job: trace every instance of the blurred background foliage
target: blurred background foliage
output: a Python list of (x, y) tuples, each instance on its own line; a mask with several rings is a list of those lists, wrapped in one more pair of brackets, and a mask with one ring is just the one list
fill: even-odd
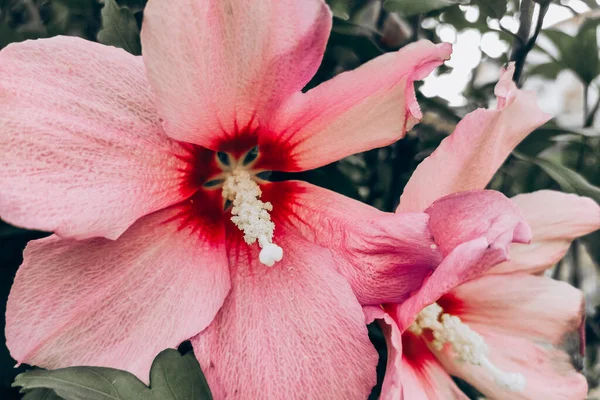
[[(510, 196), (542, 189), (562, 190), (591, 197), (600, 203), (600, 64), (598, 43), (600, 18), (600, 0), (328, 0), (334, 14), (334, 25), (321, 68), (307, 88), (313, 87), (343, 71), (352, 69), (385, 52), (392, 51), (421, 38), (455, 43), (453, 58), (418, 86), (417, 94), (423, 113), (423, 120), (402, 140), (390, 146), (355, 155), (316, 170), (303, 173), (296, 177), (342, 193), (386, 211), (394, 211), (404, 186), (417, 165), (435, 149), (463, 116), (474, 109), (494, 105), (493, 88), (502, 65), (511, 60), (516, 62), (516, 80), (520, 86), (537, 92), (541, 107), (555, 116), (553, 120), (530, 135), (506, 161), (489, 186)], [(58, 35), (72, 35), (121, 47), (134, 54), (142, 53), (139, 38), (145, 0), (0, 0), (0, 49), (14, 42)], [(600, 236), (598, 232), (574, 242), (567, 256), (548, 273), (555, 278), (569, 282), (583, 290), (587, 299), (586, 319), (587, 353), (583, 369), (592, 389), (589, 399), (600, 399), (600, 292), (599, 288)], [(12, 227), (0, 221), (0, 320), (3, 324), (5, 302), (26, 242), (46, 235)], [(20, 396), (10, 385), (18, 371), (4, 345), (0, 345), (0, 399), (16, 399)], [(370, 326), (371, 338), (382, 356), (380, 375), (385, 364), (385, 344), (377, 327)], [(464, 383), (458, 382), (474, 400), (479, 395)], [(371, 398), (376, 398), (377, 387)]]

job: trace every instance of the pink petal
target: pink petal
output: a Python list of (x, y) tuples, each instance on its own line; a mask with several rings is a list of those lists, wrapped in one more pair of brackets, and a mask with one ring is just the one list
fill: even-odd
[(483, 236), (459, 245), (446, 257), (431, 276), (425, 280), (421, 288), (407, 299), (398, 305), (397, 322), (403, 332), (414, 320), (419, 312), (428, 305), (434, 302), (453, 288), (461, 283), (477, 271), (490, 267), (506, 259), (506, 251), (499, 246), (492, 246)]
[(233, 399), (307, 399), (322, 398), (365, 399), (376, 381), (377, 353), (369, 341), (362, 311), (346, 280), (336, 272), (331, 255), (326, 249), (313, 245), (297, 235), (294, 228), (277, 220), (275, 242), (284, 248), (284, 258), (271, 268), (259, 263), (257, 245), (250, 247), (244, 243), (239, 232), (228, 232), (229, 259), (232, 276), (232, 290), (214, 321), (208, 328), (192, 340), (195, 352), (215, 397)]
[(439, 302), (445, 311), (457, 315), (474, 330), (483, 336), (489, 347), (489, 359), (498, 367), (505, 371), (523, 374), (526, 380), (525, 390), (521, 392), (502, 391), (485, 369), (454, 361), (451, 355), (444, 353), (439, 354), (440, 359), (448, 370), (473, 385), (484, 394), (500, 400), (523, 399), (533, 400), (544, 399), (552, 400), (583, 399), (588, 390), (585, 378), (574, 369), (569, 355), (561, 347), (575, 345), (579, 351), (578, 332), (584, 313), (582, 293), (568, 284), (539, 276), (523, 274), (488, 275), (463, 284)]
[(451, 55), (451, 48), (449, 44), (434, 45), (426, 40), (403, 47), (399, 52), (385, 54), (365, 64), (353, 71), (343, 73), (304, 94), (298, 93), (288, 102), (271, 127), (278, 148), (285, 149), (286, 158), (280, 161), (279, 170), (297, 171), (315, 168), (340, 159), (348, 155), (393, 143), (404, 136), (407, 130), (420, 120), (421, 114), (414, 94), (413, 81), (422, 79)]
[(591, 199), (570, 194), (546, 190), (515, 196), (512, 200), (518, 205), (533, 232), (532, 243), (528, 245), (513, 244), (510, 251), (511, 260), (494, 267), (488, 272), (495, 273), (504, 273), (518, 271), (537, 272), (545, 270), (560, 260), (565, 254), (569, 247), (572, 240), (600, 228), (600, 207)]
[(545, 240), (563, 239), (564, 240), (577, 238), (600, 228), (600, 206), (590, 198), (549, 190), (542, 190), (537, 192), (517, 195), (511, 200), (517, 204), (531, 228), (533, 235), (533, 242)]
[(331, 250), (337, 269), (349, 282), (362, 305), (401, 302), (421, 287), (424, 279), (432, 273), (446, 255), (463, 243), (467, 243), (446, 260), (440, 279), (448, 284), (439, 287), (448, 290), (454, 286), (454, 275), (458, 282), (481, 273), (492, 266), (507, 259), (507, 246), (513, 241), (528, 241), (529, 229), (524, 223), (517, 207), (501, 193), (489, 191), (459, 193), (440, 200), (424, 213), (385, 213), (359, 202), (321, 188), (303, 182), (287, 181), (262, 186), (264, 200), (273, 203), (274, 213), (295, 226), (306, 240)]
[(56, 232), (60, 236), (79, 238), (102, 236), (115, 239), (140, 217), (180, 201), (193, 192), (186, 181), (186, 163), (178, 158), (186, 153), (181, 146), (167, 138), (160, 126), (141, 59), (118, 49), (70, 37), (57, 37), (52, 39), (32, 41), (11, 45), (0, 52), (0, 150), (2, 157), (0, 164), (0, 214), (6, 221), (23, 227)]
[(517, 337), (481, 332), (489, 346), (490, 350), (489, 358), (493, 364), (506, 371), (522, 373), (526, 382), (526, 386), (523, 392), (516, 392), (500, 390), (492, 377), (488, 375), (480, 368), (463, 363), (454, 371), (447, 367), (449, 372), (466, 380), (486, 396), (499, 400), (578, 400), (585, 399), (588, 387), (585, 377), (573, 369), (570, 358), (564, 351)]
[(302, 236), (311, 243), (330, 249), (336, 268), (349, 282), (361, 304), (379, 304), (385, 302), (401, 301), (421, 286), (423, 279), (431, 273), (441, 260), (441, 255), (435, 246), (428, 228), (429, 217), (423, 213), (401, 214), (385, 213), (363, 203), (307, 183), (295, 181), (286, 181), (263, 186), (263, 198), (273, 204), (273, 214), (281, 217), (287, 223), (293, 224)]
[(503, 71), (495, 92), (498, 97), (498, 109), (494, 110), (479, 109), (467, 115), (457, 126), (454, 132), (444, 140), (431, 156), (426, 159), (418, 166), (404, 190), (398, 210), (403, 212), (424, 210), (436, 199), (455, 192), (476, 189), (483, 189), (509, 154), (523, 138), (533, 130), (549, 120), (550, 116), (544, 113), (537, 107), (534, 93), (518, 90), (511, 80), (514, 68), (512, 64), (507, 71)]
[(401, 379), (403, 388), (404, 400), (468, 400), (468, 398), (456, 385), (448, 373), (431, 352), (425, 342), (420, 338), (408, 332), (404, 332), (402, 337), (404, 353)]
[(184, 0), (178, 1), (150, 0), (145, 10), (142, 33), (143, 55), (150, 81), (156, 92), (159, 111), (165, 119), (165, 128), (170, 137), (216, 149), (225, 135), (237, 133), (237, 128), (249, 125), (256, 115), (261, 122), (290, 95), (301, 90), (316, 72), (322, 58), (331, 27), (331, 12), (322, 0), (285, 0), (281, 1), (237, 0)]
[(513, 241), (527, 244), (531, 239), (531, 231), (524, 220), (518, 207), (501, 193), (488, 190), (455, 193), (444, 197), (436, 201), (424, 211), (430, 216), (430, 229), (443, 254), (447, 254), (459, 244), (478, 237), (485, 237), (490, 243), (499, 241), (504, 247)]
[(403, 367), (406, 367), (403, 362), (402, 355), (402, 340), (401, 333), (397, 325), (392, 316), (379, 306), (367, 306), (362, 308), (368, 325), (377, 319), (384, 334), (387, 348), (387, 362), (384, 379), (382, 385), (380, 398), (383, 400), (403, 400), (402, 393)]
[(429, 227), (440, 249), (446, 256), (442, 262), (417, 292), (399, 306), (397, 321), (401, 330), (405, 330), (424, 307), (436, 301), (443, 295), (461, 283), (485, 273), (488, 269), (508, 259), (509, 246), (513, 242), (527, 242), (530, 237), (530, 232), (516, 205), (499, 192), (485, 191), (459, 193), (445, 197), (435, 202), (426, 211), (431, 217)]
[(401, 332), (393, 317), (381, 308), (371, 307), (365, 307), (364, 311), (369, 323), (378, 318), (385, 336), (388, 350), (388, 360), (380, 398), (384, 400), (464, 400), (468, 399), (456, 385), (431, 352), (423, 340), (409, 332), (404, 332), (401, 336)]
[(52, 368), (83, 365), (103, 366), (128, 370), (147, 382), (152, 359), (163, 349), (176, 346), (201, 331), (212, 321), (228, 292), (230, 286), (225, 249), (223, 224), (208, 214), (194, 224), (185, 224), (186, 209), (176, 207), (152, 214), (138, 221), (115, 241), (99, 238), (82, 241), (60, 239), (55, 236), (31, 242), (25, 250), (23, 264), (17, 274), (7, 305), (6, 328), (7, 345), (17, 362)]
[[(482, 326), (497, 333), (527, 337), (533, 340), (540, 340), (556, 345), (560, 344), (567, 333), (577, 331), (583, 319), (583, 297), (581, 292), (568, 284), (541, 276), (530, 275), (525, 273), (515, 273), (506, 275), (486, 275), (462, 284), (449, 293), (448, 306), (444, 308), (446, 312), (455, 313), (473, 328)], [(444, 304), (443, 298), (440, 304)]]

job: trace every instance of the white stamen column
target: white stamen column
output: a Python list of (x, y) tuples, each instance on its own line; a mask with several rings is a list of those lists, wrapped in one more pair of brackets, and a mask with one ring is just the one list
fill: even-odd
[(258, 184), (254, 181), (249, 173), (240, 169), (235, 169), (226, 179), (223, 185), (222, 192), (223, 198), (232, 201), (233, 206), (231, 210), (232, 215), (231, 220), (238, 228), (244, 232), (244, 239), (247, 244), (254, 244), (257, 240), (261, 249), (259, 256), (259, 261), (263, 264), (270, 267), (283, 258), (283, 249), (272, 242), (275, 225), (271, 220), (269, 213), (273, 208), (271, 203), (261, 201), (259, 197), (263, 194)]
[(430, 343), (436, 351), (441, 351), (445, 344), (450, 344), (459, 361), (482, 367), (489, 371), (494, 378), (497, 385), (506, 390), (513, 391), (523, 391), (526, 383), (523, 375), (519, 373), (505, 372), (493, 364), (488, 357), (488, 347), (483, 337), (473, 330), (458, 317), (447, 313), (443, 313), (443, 309), (435, 302), (422, 310), (408, 330), (420, 336), (425, 329), (431, 330), (434, 338)]

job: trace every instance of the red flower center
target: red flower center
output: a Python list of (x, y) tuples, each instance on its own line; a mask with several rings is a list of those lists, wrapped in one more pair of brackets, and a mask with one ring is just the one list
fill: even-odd
[(214, 220), (214, 214), (220, 215), (222, 220), (225, 215), (242, 232), (244, 241), (250, 246), (256, 243), (260, 246), (259, 261), (265, 265), (272, 266), (283, 258), (283, 249), (272, 242), (275, 226), (269, 213), (274, 208), (270, 202), (262, 202), (260, 184), (267, 182), (263, 178), (268, 171), (260, 165), (270, 158), (261, 155), (259, 146), (255, 144), (257, 136), (255, 131), (246, 131), (242, 134), (234, 135), (234, 139), (226, 142), (221, 147), (230, 151), (211, 151), (194, 145), (185, 145), (189, 152), (185, 159), (188, 167), (186, 171), (188, 184), (197, 192), (189, 201), (184, 222), (189, 223), (192, 215), (200, 216), (203, 223), (207, 216), (204, 209), (210, 210)]

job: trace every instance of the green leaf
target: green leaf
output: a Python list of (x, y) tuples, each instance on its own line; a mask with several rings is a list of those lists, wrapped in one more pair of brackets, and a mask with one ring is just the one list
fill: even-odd
[(395, 12), (403, 16), (409, 16), (426, 13), (432, 11), (460, 4), (468, 4), (468, 0), (385, 0), (383, 4), (384, 9), (389, 12)]
[(32, 32), (25, 32), (14, 29), (9, 24), (4, 22), (0, 20), (0, 50), (11, 43), (20, 42), (29, 39), (39, 39), (39, 34)]
[(555, 122), (551, 121), (537, 129), (530, 134), (518, 145), (517, 149), (520, 154), (531, 156), (535, 156), (555, 143), (553, 140), (561, 135), (572, 134), (584, 137), (596, 137), (600, 136), (600, 133), (596, 130), (592, 128), (565, 128), (558, 126)]
[(21, 400), (64, 400), (55, 394), (52, 390), (48, 389), (36, 389), (26, 393)]
[(70, 20), (70, 11), (67, 5), (60, 2), (50, 2), (51, 17), (46, 26), (49, 36), (54, 36), (62, 34), (66, 31), (68, 24)]
[[(378, 30), (378, 22), (381, 17), (381, 5), (377, 2), (365, 2), (367, 3), (359, 7), (355, 7), (350, 19), (350, 23), (351, 22), (360, 26), (364, 26), (372, 28), (374, 30)], [(383, 25), (381, 34), (383, 34)]]
[[(181, 356), (177, 350), (167, 349), (160, 353), (153, 362), (150, 373), (150, 389), (131, 373), (111, 368), (93, 367), (72, 367), (55, 370), (31, 370), (17, 376), (13, 385), (21, 387), (24, 392), (36, 389), (50, 389), (65, 400), (208, 400), (212, 398), (208, 385), (197, 361), (192, 353)], [(28, 400), (41, 400), (42, 398), (34, 398)], [(51, 397), (46, 400), (56, 400)]]
[(127, 372), (114, 369), (97, 367), (70, 367), (51, 371), (43, 370), (36, 370), (28, 371), (17, 376), (12, 386), (19, 386), (25, 389), (45, 388), (54, 390), (56, 394), (67, 400), (132, 400), (137, 398), (150, 399), (150, 391), (144, 384), (133, 375)]
[(94, 0), (61, 0), (61, 4), (62, 3), (69, 8), (74, 9), (80, 9), (87, 8), (91, 7)]
[(556, 79), (558, 74), (562, 71), (563, 67), (559, 63), (553, 62), (548, 62), (546, 63), (538, 64), (529, 69), (528, 74), (531, 76), (536, 75), (540, 75), (547, 79), (554, 80)]
[(549, 39), (550, 39), (557, 49), (560, 54), (561, 59), (565, 57), (569, 52), (574, 40), (572, 36), (564, 32), (558, 30), (552, 29), (543, 30), (543, 34)]
[(132, 54), (137, 55), (141, 55), (141, 46), (139, 29), (132, 11), (126, 7), (119, 7), (115, 0), (105, 0), (105, 4), (101, 12), (103, 29), (98, 32), (98, 41), (104, 44), (122, 48)]
[(117, 1), (119, 5), (128, 7), (130, 9), (135, 13), (144, 9), (147, 2), (147, 0), (117, 0)]
[(564, 192), (572, 193), (591, 198), (600, 204), (600, 188), (589, 183), (585, 178), (575, 171), (552, 161), (542, 158), (529, 157), (519, 153), (513, 152), (516, 157), (522, 160), (535, 164), (540, 168), (558, 184)]
[(479, 8), (484, 15), (497, 19), (502, 18), (505, 14), (507, 10), (507, 0), (474, 0), (473, 3), (479, 6)]
[(543, 32), (553, 43), (556, 47), (560, 54), (558, 61), (566, 68), (570, 69), (577, 74), (579, 78), (584, 84), (589, 85), (600, 73), (600, 60), (598, 52), (597, 33), (597, 27), (600, 22), (600, 19), (590, 19), (583, 23), (575, 37), (573, 37), (561, 31), (550, 29)]
[(542, 126), (538, 130), (545, 132), (550, 135), (573, 134), (579, 135), (585, 137), (591, 138), (595, 138), (600, 137), (600, 131), (594, 128), (569, 128), (561, 127), (557, 125), (551, 121)]
[(205, 400), (213, 399), (207, 382), (193, 353), (188, 353), (182, 357), (177, 350), (165, 350), (158, 355), (153, 364), (150, 373), (150, 378), (153, 400), (185, 400), (189, 399), (198, 400)]
[[(443, 11), (442, 17), (443, 21), (451, 25), (458, 31), (468, 28), (473, 27), (473, 23), (465, 19), (465, 13), (458, 7), (451, 7)], [(487, 25), (484, 27), (487, 28)]]
[(343, 20), (346, 21), (350, 19), (352, 9), (354, 5), (354, 2), (350, 0), (328, 0), (327, 2), (330, 7), (332, 12), (334, 16)]
[(363, 63), (384, 53), (377, 42), (382, 37), (380, 33), (368, 27), (360, 26), (348, 21), (344, 21), (335, 17), (328, 45), (328, 47), (339, 46), (345, 47), (351, 50)]
[(356, 185), (340, 168), (340, 163), (333, 163), (322, 167), (307, 171), (302, 172), (296, 175), (295, 179), (300, 179), (313, 184), (323, 187), (352, 198), (356, 199), (360, 199), (360, 195), (358, 192)]
[(570, 49), (568, 56), (573, 69), (583, 82), (588, 85), (600, 74), (600, 62), (597, 38), (597, 27), (600, 22), (600, 19), (594, 20), (588, 19), (581, 26)]

